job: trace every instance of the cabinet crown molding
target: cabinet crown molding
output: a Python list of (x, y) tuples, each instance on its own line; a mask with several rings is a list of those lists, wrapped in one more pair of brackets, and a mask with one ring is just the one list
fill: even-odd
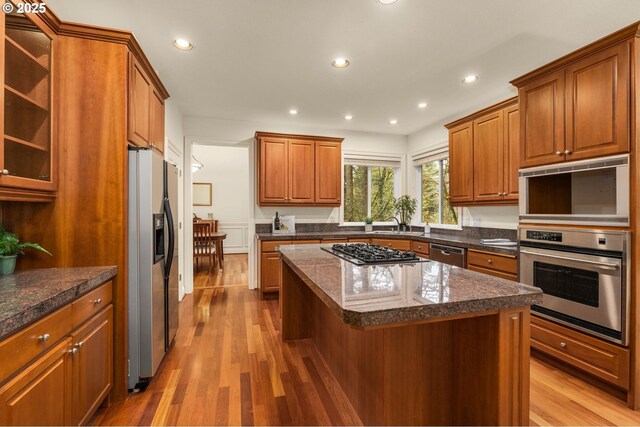
[(519, 88), (525, 85), (531, 81), (547, 74), (549, 74), (576, 61), (581, 59), (586, 55), (592, 54), (601, 51), (626, 40), (631, 40), (635, 38), (640, 38), (640, 20), (609, 35), (595, 41), (534, 70), (527, 73), (510, 81), (511, 84)]
[(448, 129), (450, 129), (471, 121), (486, 115), (500, 110), (513, 105), (517, 105), (518, 101), (518, 95), (487, 107), (483, 109), (461, 118), (444, 125)]
[(300, 140), (323, 141), (328, 141), (340, 143), (344, 140), (344, 138), (336, 137), (317, 136), (311, 135), (305, 135), (291, 134), (279, 133), (256, 131), (254, 137), (257, 141), (260, 138), (266, 138), (264, 137), (272, 138), (293, 139)]

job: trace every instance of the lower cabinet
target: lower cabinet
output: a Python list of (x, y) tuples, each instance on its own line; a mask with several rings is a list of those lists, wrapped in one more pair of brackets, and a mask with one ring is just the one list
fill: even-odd
[(469, 249), (467, 252), (467, 269), (483, 273), (510, 280), (517, 281), (517, 259), (515, 255), (506, 255), (493, 253), (491, 252)]
[(630, 384), (629, 378), (630, 362), (629, 349), (598, 339), (533, 315), (531, 315), (531, 347), (601, 379), (624, 389), (628, 391)]
[[(0, 343), (0, 347), (7, 355), (26, 347), (31, 340), (40, 346), (41, 352), (32, 354), (28, 362), (6, 372), (0, 378), (0, 425), (86, 425), (98, 407), (107, 397), (112, 388), (113, 374), (113, 307), (111, 303), (112, 281), (100, 287), (31, 326), (20, 331)], [(71, 322), (60, 321), (73, 318), (78, 320), (76, 329)], [(94, 295), (103, 295), (106, 299), (93, 300)], [(58, 334), (60, 325), (65, 325), (66, 331)]]
[(411, 250), (411, 240), (382, 239), (374, 238), (370, 240), (372, 244), (376, 244), (380, 246), (396, 250), (400, 250), (405, 251)]
[(72, 425), (85, 425), (98, 407), (108, 394), (112, 386), (113, 322), (113, 309), (110, 305), (100, 314), (72, 335), (72, 347), (78, 351), (72, 354), (73, 378), (73, 414)]
[(73, 406), (72, 397), (72, 362), (70, 350), (71, 338), (67, 338), (22, 371), (0, 389), (0, 425), (69, 425), (72, 421), (70, 414)]
[(281, 258), (279, 252), (266, 252), (261, 254), (260, 260), (261, 264), (260, 269), (260, 290), (261, 294), (273, 292), (279, 292), (281, 280)]

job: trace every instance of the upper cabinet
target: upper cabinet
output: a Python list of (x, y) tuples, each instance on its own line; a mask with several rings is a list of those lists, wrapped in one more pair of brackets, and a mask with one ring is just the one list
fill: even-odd
[(630, 148), (631, 41), (635, 36), (638, 28), (635, 24), (512, 81), (519, 90), (519, 99), (521, 142), (520, 164), (523, 168), (611, 155), (628, 152)]
[(128, 141), (134, 145), (153, 149), (162, 154), (164, 153), (164, 102), (165, 96), (157, 89), (145, 68), (131, 52), (129, 56), (128, 97)]
[(0, 74), (4, 80), (3, 103), (4, 119), (1, 123), (3, 136), (0, 160), (0, 200), (35, 201), (50, 201), (55, 197), (56, 181), (56, 136), (53, 130), (54, 117), (52, 115), (53, 96), (51, 63), (56, 41), (55, 33), (35, 14), (24, 15), (16, 13), (4, 14), (0, 18), (4, 34), (4, 49), (3, 62), (4, 72)]
[(315, 206), (339, 206), (341, 202), (341, 138), (333, 138), (299, 135), (276, 134), (263, 132), (257, 132), (255, 136), (258, 156), (258, 204), (262, 206), (281, 206), (292, 205)]
[(519, 116), (516, 98), (511, 98), (447, 125), (449, 136), (450, 203), (457, 205), (471, 205), (518, 204), (518, 190)]

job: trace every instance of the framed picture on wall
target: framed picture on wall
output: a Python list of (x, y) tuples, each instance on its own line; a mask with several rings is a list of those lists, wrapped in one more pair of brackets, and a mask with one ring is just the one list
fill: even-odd
[(212, 206), (212, 183), (193, 183), (192, 190), (192, 198), (193, 206)]

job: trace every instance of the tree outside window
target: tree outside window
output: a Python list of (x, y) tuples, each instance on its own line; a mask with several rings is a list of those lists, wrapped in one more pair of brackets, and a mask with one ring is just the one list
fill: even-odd
[(344, 169), (344, 222), (364, 222), (366, 217), (370, 216), (374, 222), (393, 222), (393, 216), (395, 196), (395, 180), (397, 168), (381, 166), (366, 166), (345, 164)]
[(432, 224), (458, 225), (458, 209), (453, 207), (449, 203), (449, 164), (448, 159), (442, 159), (425, 163), (418, 167), (421, 178), (421, 216), (422, 222)]

